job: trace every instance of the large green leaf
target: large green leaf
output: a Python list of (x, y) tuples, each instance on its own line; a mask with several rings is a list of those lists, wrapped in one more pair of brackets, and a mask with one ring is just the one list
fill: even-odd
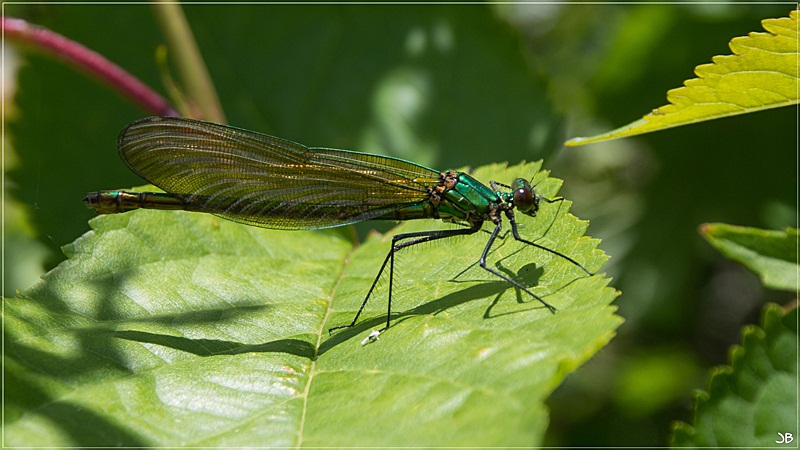
[[(363, 347), (359, 342), (385, 321), (387, 285), (385, 276), (357, 326), (329, 336), (327, 328), (350, 322), (388, 249), (390, 236), (374, 235), (357, 248), (335, 230), (319, 232), (283, 232), (243, 226), (200, 213), (141, 211), (92, 219), (93, 230), (65, 248), (69, 258), (18, 298), (6, 300), (6, 444), (26, 446), (150, 445), (231, 446), (539, 445), (549, 419), (542, 400), (570, 373), (610, 340), (621, 321), (610, 304), (616, 294), (602, 275), (589, 276), (563, 258), (516, 242), (509, 234), (497, 243), (488, 259), (491, 266), (531, 286), (559, 311), (555, 314), (474, 264), (489, 237), (486, 233), (410, 248), (398, 254), (394, 285), (393, 324), (377, 341)], [(537, 218), (519, 217), (521, 235), (582, 261), (591, 270), (599, 270), (607, 258), (597, 247), (598, 240), (582, 237), (587, 225), (568, 213), (569, 201), (544, 205)], [(474, 172), (479, 179), (506, 182), (517, 176), (531, 177), (541, 164), (526, 164), (508, 168), (497, 164)], [(535, 182), (544, 195), (554, 197), (561, 183), (538, 172)], [(393, 233), (429, 229), (436, 221), (402, 223)]]
[(797, 291), (798, 287), (798, 229), (788, 228), (784, 231), (765, 230), (748, 227), (735, 226), (724, 224), (705, 224), (700, 227), (700, 233), (716, 248), (728, 257), (742, 264), (760, 276), (764, 285), (770, 288)]
[(731, 40), (730, 47), (734, 54), (714, 57), (713, 63), (699, 66), (694, 70), (699, 78), (687, 80), (684, 86), (670, 91), (666, 94), (670, 104), (656, 109), (641, 119), (612, 131), (588, 138), (573, 138), (565, 145), (576, 146), (635, 135), (708, 120), (796, 104), (800, 101), (798, 97), (800, 74), (798, 66), (798, 10), (790, 12), (790, 17), (763, 20), (762, 24), (767, 33), (751, 33), (746, 37), (738, 37)]
[[(744, 329), (742, 346), (733, 349), (731, 357), (731, 367), (719, 367), (711, 373), (708, 392), (701, 392), (697, 394), (694, 424), (678, 423), (674, 426), (672, 446), (677, 447), (776, 447), (784, 434), (789, 433), (796, 437), (798, 393), (797, 388), (797, 307), (786, 313), (778, 305), (770, 304), (764, 309), (762, 329), (751, 325)], [(793, 445), (790, 441), (784, 444)]]

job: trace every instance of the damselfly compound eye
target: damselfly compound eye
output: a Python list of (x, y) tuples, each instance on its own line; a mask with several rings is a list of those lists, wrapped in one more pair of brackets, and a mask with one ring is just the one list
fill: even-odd
[(527, 213), (535, 212), (538, 208), (538, 200), (534, 194), (533, 189), (527, 181), (521, 178), (518, 178), (513, 181), (511, 185), (513, 192), (513, 197), (514, 205), (520, 212)]

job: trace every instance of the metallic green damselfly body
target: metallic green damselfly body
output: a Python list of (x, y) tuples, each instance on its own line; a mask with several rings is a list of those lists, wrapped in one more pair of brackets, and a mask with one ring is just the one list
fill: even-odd
[(390, 326), (395, 252), (425, 242), (479, 232), (487, 220), (495, 226), (478, 261), (482, 268), (530, 295), (554, 313), (555, 308), (520, 283), (486, 265), (486, 258), (502, 227), (503, 216), (507, 217), (515, 240), (560, 256), (591, 275), (585, 267), (570, 257), (522, 238), (518, 232), (514, 210), (534, 217), (541, 201), (553, 203), (563, 198), (547, 199), (537, 194), (528, 181), (519, 177), (507, 185), (492, 181), (487, 187), (468, 174), (451, 170), (441, 172), (401, 159), (336, 149), (309, 147), (283, 139), (223, 125), (176, 117), (149, 117), (132, 123), (123, 130), (118, 140), (118, 149), (121, 157), (132, 171), (167, 193), (117, 191), (101, 191), (88, 194), (83, 200), (100, 214), (118, 213), (140, 208), (195, 211), (210, 213), (238, 222), (266, 228), (291, 230), (328, 228), (369, 220), (439, 219), (459, 224), (465, 228), (397, 234), (372, 285), (351, 323), (330, 330), (352, 327), (357, 321), (388, 264), (389, 270), (388, 302), (386, 324), (379, 332)]

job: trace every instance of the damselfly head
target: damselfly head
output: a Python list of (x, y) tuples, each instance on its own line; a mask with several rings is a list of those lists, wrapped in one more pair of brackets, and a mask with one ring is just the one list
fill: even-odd
[(513, 203), (516, 209), (525, 214), (533, 216), (538, 210), (539, 201), (541, 197), (536, 192), (527, 180), (520, 178), (516, 178), (511, 184)]

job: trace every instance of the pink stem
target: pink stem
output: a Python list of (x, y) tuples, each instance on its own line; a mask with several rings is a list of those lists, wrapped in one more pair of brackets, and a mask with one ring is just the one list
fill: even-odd
[(62, 60), (79, 68), (104, 82), (143, 109), (151, 114), (165, 116), (180, 116), (167, 100), (128, 72), (99, 54), (78, 43), (68, 39), (46, 28), (32, 24), (22, 19), (10, 18), (2, 18), (2, 28), (4, 35), (19, 42), (31, 45)]

